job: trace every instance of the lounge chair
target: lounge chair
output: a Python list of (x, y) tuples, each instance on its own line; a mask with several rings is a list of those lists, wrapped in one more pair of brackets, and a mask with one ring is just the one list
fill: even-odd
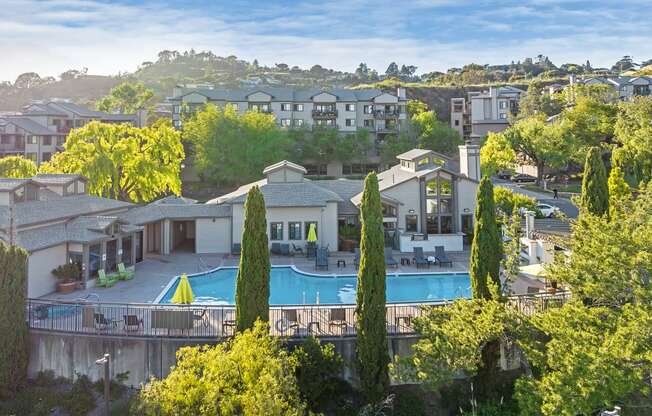
[(234, 255), (239, 255), (241, 252), (241, 243), (233, 243), (232, 246), (231, 254)]
[(104, 270), (105, 269), (102, 269), (98, 270), (98, 279), (97, 286), (100, 287), (104, 287), (106, 288), (114, 286), (115, 284), (118, 280), (116, 275), (112, 274), (111, 274), (107, 276)]
[(360, 259), (360, 250), (359, 248), (355, 248), (354, 251), (355, 252), (354, 257), (354, 265), (357, 269), (359, 267)]
[(124, 323), (124, 327), (125, 331), (138, 331), (143, 324), (143, 320), (136, 315), (123, 315)]
[(276, 327), (279, 331), (279, 332), (284, 333), (289, 330), (294, 330), (295, 335), (299, 327), (298, 313), (296, 309), (289, 309), (287, 310), (282, 310), (282, 316), (281, 321), (277, 322)]
[(334, 327), (340, 328), (342, 336), (346, 332), (348, 325), (346, 321), (346, 310), (342, 308), (334, 308), (329, 310), (329, 319), (328, 323), (329, 331), (330, 333), (331, 328)]
[(124, 263), (119, 263), (118, 266), (118, 274), (119, 280), (129, 280), (133, 279), (135, 271), (135, 267), (132, 266), (128, 268), (125, 267)]
[(304, 252), (302, 247), (297, 247), (294, 243), (290, 244), (292, 245), (293, 254), (301, 253), (299, 254), (304, 255)]
[(280, 255), (281, 253), (281, 244), (279, 243), (272, 243), (271, 248), (271, 253), (274, 254)]
[(323, 248), (319, 248), (316, 253), (315, 262), (315, 268), (318, 269), (324, 269), (328, 270), (328, 252), (327, 250)]
[(385, 257), (385, 262), (387, 267), (392, 267), (396, 268), (398, 267), (398, 263), (393, 257), (392, 252), (392, 248), (388, 247), (385, 247), (384, 253)]
[(425, 266), (429, 268), (430, 264), (426, 258), (424, 256), (422, 247), (415, 247), (413, 248), (414, 254), (414, 258), (417, 268), (421, 266)]
[(193, 321), (198, 321), (202, 323), (204, 327), (208, 327), (209, 325), (208, 313), (208, 309), (204, 309), (200, 312), (195, 312), (192, 317)]
[(290, 249), (289, 244), (280, 244), (280, 254), (286, 256), (290, 256)]
[(116, 327), (118, 320), (117, 322), (106, 318), (103, 313), (95, 313), (94, 316), (95, 325), (96, 329), (100, 329), (101, 330), (106, 329), (109, 327)]
[(451, 268), (453, 265), (453, 263), (451, 259), (446, 256), (445, 250), (443, 246), (435, 246), (435, 257), (441, 268), (444, 264), (448, 264)]

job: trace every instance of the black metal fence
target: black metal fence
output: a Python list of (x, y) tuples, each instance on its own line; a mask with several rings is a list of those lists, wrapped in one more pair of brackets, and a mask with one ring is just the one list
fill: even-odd
[[(129, 304), (86, 302), (69, 302), (29, 299), (28, 304), (28, 324), (31, 329), (69, 333), (142, 337), (189, 338), (221, 338), (233, 335), (235, 328), (235, 310), (234, 306), (149, 304)], [(270, 333), (275, 336), (294, 337), (305, 337), (311, 335), (321, 337), (355, 336), (355, 305), (301, 305), (303, 306), (271, 307), (269, 311)], [(387, 304), (386, 323), (389, 335), (414, 334), (413, 319), (421, 315), (423, 306), (447, 306), (448, 301), (422, 304)], [(525, 314), (531, 314), (548, 308), (561, 306), (570, 296), (566, 291), (554, 294), (519, 295), (509, 298), (508, 304)]]

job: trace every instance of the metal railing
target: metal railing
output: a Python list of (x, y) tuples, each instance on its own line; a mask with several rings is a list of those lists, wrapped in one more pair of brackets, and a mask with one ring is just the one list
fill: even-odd
[[(235, 328), (235, 307), (214, 305), (132, 304), (88, 302), (71, 302), (28, 299), (28, 324), (30, 329), (56, 332), (111, 336), (169, 338), (221, 338), (233, 335)], [(270, 335), (297, 338), (311, 335), (319, 337), (343, 337), (356, 335), (355, 305), (302, 305), (298, 306), (272, 306), (269, 311)], [(447, 301), (430, 303), (408, 304), (389, 304), (386, 308), (386, 323), (389, 336), (415, 334), (414, 318), (421, 316), (425, 307), (445, 307), (451, 303)], [(529, 315), (548, 308), (562, 306), (571, 297), (567, 291), (554, 294), (536, 294), (509, 297), (508, 304), (521, 312)]]

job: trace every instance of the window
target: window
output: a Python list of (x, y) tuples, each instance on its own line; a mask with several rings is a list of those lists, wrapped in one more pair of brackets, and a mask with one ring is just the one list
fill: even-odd
[(280, 123), (282, 127), (290, 127), (291, 125), (291, 119), (281, 119), (281, 123)]
[(301, 226), (301, 222), (289, 222), (288, 224), (289, 240), (300, 240), (302, 239)]
[(37, 144), (38, 142), (38, 136), (34, 136), (30, 135), (31, 136), (27, 136), (27, 141), (26, 139), (27, 144)]
[(83, 194), (87, 191), (85, 191), (85, 187), (86, 185), (84, 181), (78, 181), (77, 184), (77, 193), (79, 194)]
[(179, 114), (180, 112), (180, 105), (174, 105), (173, 108), (173, 113), (175, 114)]
[(507, 119), (507, 114), (505, 113), (500, 113), (499, 117), (501, 118), (499, 119)]
[(353, 112), (356, 111), (356, 107), (355, 104), (346, 104), (345, 107), (345, 111), (349, 112)]
[(235, 111), (239, 111), (239, 104), (237, 103), (228, 103), (227, 105), (232, 109)]
[(37, 153), (33, 152), (28, 152), (25, 154), (25, 158), (31, 160), (36, 163), (37, 161)]
[(364, 127), (369, 127), (373, 128), (374, 126), (374, 120), (372, 119), (365, 119), (364, 122)]
[(24, 187), (20, 187), (14, 191), (14, 203), (24, 202), (25, 200), (25, 189)]
[(133, 265), (132, 250), (132, 237), (130, 236), (122, 239), (122, 254), (121, 259), (125, 266), (129, 266)]
[(294, 104), (293, 107), (293, 111), (301, 112), (304, 111), (304, 105), (302, 104)]
[(181, 128), (181, 120), (173, 120), (173, 126), (178, 129), (179, 128)]
[(417, 232), (417, 215), (406, 215), (405, 219), (406, 223), (406, 232)]
[(426, 182), (426, 211), (427, 217), (426, 221), (427, 227), (428, 234), (448, 234), (453, 232), (453, 221), (452, 216), (453, 212), (452, 183), (450, 179), (439, 176)]
[(463, 110), (463, 103), (459, 102), (454, 102), (453, 105), (453, 112), (462, 112)]
[(459, 126), (459, 120), (455, 120), (455, 126)]
[(101, 261), (101, 244), (90, 245), (89, 252), (89, 276), (93, 277), (97, 276), (97, 273), (100, 268), (102, 268)]
[(51, 152), (43, 152), (42, 155), (42, 162), (46, 162), (51, 160), (52, 154)]
[(281, 106), (281, 111), (291, 111), (292, 106), (291, 105), (290, 103), (282, 103)]
[(270, 225), (270, 239), (273, 240), (283, 240), (283, 223), (281, 222), (272, 222)]
[(57, 146), (63, 146), (65, 142), (66, 138), (65, 136), (58, 136), (57, 139), (56, 144), (57, 142)]
[(499, 104), (499, 108), (501, 109), (505, 109), (509, 106), (508, 105), (507, 101), (500, 101)]
[(382, 212), (384, 217), (396, 217), (397, 215), (397, 208), (391, 205), (382, 203)]
[(257, 103), (253, 104), (250, 104), (249, 109), (252, 110), (262, 112), (270, 112), (270, 105), (266, 103)]
[(310, 228), (310, 224), (314, 224), (315, 232), (315, 233), (318, 238), (318, 223), (315, 221), (309, 221), (304, 223), (304, 235), (306, 236), (306, 240), (308, 237)]
[(65, 195), (70, 195), (75, 194), (75, 182), (71, 182), (70, 184), (66, 185), (65, 190)]
[(295, 127), (300, 127), (304, 125), (304, 120), (302, 119), (295, 119), (294, 118), (293, 123)]
[(366, 114), (373, 114), (373, 106), (371, 105), (364, 105), (363, 108), (363, 113)]
[(304, 165), (304, 166), (307, 172), (307, 175), (320, 176), (318, 175), (325, 176), (327, 173), (327, 165), (325, 164), (316, 165), (308, 164)]
[(43, 136), (43, 145), (48, 146), (52, 145), (52, 140), (51, 136)]
[(345, 124), (346, 126), (350, 127), (355, 126), (355, 119), (346, 119)]
[(3, 144), (11, 144), (11, 136), (5, 136), (3, 135), (0, 139), (0, 143)]

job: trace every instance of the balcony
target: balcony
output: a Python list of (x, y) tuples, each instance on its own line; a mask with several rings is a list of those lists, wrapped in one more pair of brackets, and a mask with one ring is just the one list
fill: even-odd
[(398, 110), (375, 110), (373, 114), (375, 119), (381, 119), (398, 118), (400, 114)]
[(337, 118), (339, 112), (335, 109), (326, 109), (324, 110), (312, 110), (312, 117), (315, 119), (328, 119)]
[(312, 130), (327, 129), (338, 129), (338, 131), (340, 127), (338, 124), (334, 123), (332, 124), (313, 124), (312, 126)]
[(377, 125), (375, 129), (376, 133), (397, 133), (399, 129), (398, 125)]

